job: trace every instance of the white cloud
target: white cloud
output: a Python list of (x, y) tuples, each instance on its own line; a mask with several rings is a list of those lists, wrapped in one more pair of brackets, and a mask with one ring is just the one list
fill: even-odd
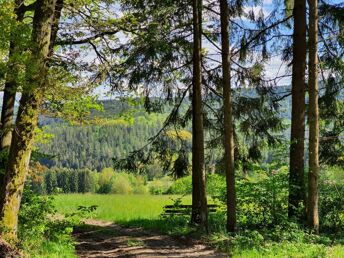
[(276, 57), (272, 57), (269, 61), (267, 61), (265, 68), (265, 78), (268, 80), (272, 80), (276, 78), (277, 78), (275, 82), (278, 86), (280, 86), (289, 85), (291, 81), (291, 77), (283, 77), (288, 74), (287, 73), (287, 64), (281, 60), (281, 56), (274, 56)]

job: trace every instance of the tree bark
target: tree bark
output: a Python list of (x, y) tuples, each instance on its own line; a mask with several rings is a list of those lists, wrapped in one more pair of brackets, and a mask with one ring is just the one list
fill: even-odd
[(304, 147), (305, 125), (305, 87), (306, 49), (306, 0), (295, 0), (293, 12), (294, 20), (293, 49), (292, 87), (292, 106), (291, 129), (290, 158), (289, 191), (289, 198), (288, 213), (290, 218), (295, 217), (299, 219), (303, 219), (304, 215), (305, 196), (304, 175)]
[(222, 54), (223, 83), (223, 94), (224, 102), (223, 106), (224, 116), (224, 142), (225, 158), (224, 156), (226, 178), (227, 190), (227, 232), (236, 232), (236, 200), (235, 181), (234, 158), (234, 130), (232, 112), (231, 87), (230, 63), (230, 59), (229, 22), (229, 13), (228, 4), (227, 0), (220, 0), (221, 26)]
[[(0, 127), (1, 135), (0, 148), (1, 150), (9, 148), (11, 143), (13, 126), (14, 124), (14, 109), (15, 99), (17, 88), (18, 65), (13, 57), (18, 50), (14, 39), (10, 40), (9, 58), (8, 65), (10, 72), (7, 73), (6, 78), (4, 89), (3, 101), (1, 115), (1, 129)], [(14, 12), (17, 17), (16, 19), (18, 23), (22, 22), (24, 18), (25, 11), (20, 7), (24, 5), (24, 0), (16, 0)]]
[(49, 54), (53, 17), (57, 0), (37, 0), (33, 22), (33, 27), (31, 47), (30, 67), (27, 67), (27, 80), (23, 88), (20, 104), (15, 126), (15, 131), (10, 148), (9, 159), (6, 171), (4, 187), (1, 190), (1, 201), (0, 206), (1, 214), (2, 236), (8, 239), (16, 239), (18, 219), (18, 215), (20, 204), (29, 164), (33, 142), (35, 129), (37, 126), (40, 107), (42, 103), (45, 89), (47, 83), (46, 79), (47, 75), (47, 61)]
[(318, 203), (318, 182), (319, 160), (319, 156), (318, 152), (319, 148), (319, 119), (318, 96), (318, 71), (317, 66), (318, 62), (317, 57), (318, 31), (318, 4), (317, 0), (310, 0), (309, 3), (309, 75), (309, 145), (309, 163), (308, 186), (308, 206), (307, 210), (308, 214), (308, 226), (316, 232), (318, 232), (319, 228)]
[(201, 52), (202, 17), (202, 0), (193, 0), (193, 24), (194, 28), (193, 69), (193, 81), (192, 104), (192, 132), (193, 130), (192, 147), (192, 211), (191, 222), (195, 224), (200, 224), (203, 229), (208, 230), (208, 219), (207, 202), (205, 186), (206, 182), (205, 178), (204, 145), (203, 113), (202, 95)]

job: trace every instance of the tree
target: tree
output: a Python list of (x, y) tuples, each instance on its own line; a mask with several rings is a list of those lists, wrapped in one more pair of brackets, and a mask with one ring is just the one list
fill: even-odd
[(5, 183), (1, 190), (0, 209), (1, 213), (2, 233), (5, 238), (12, 239), (16, 238), (19, 208), (29, 164), (35, 131), (38, 122), (39, 110), (44, 98), (44, 92), (49, 84), (47, 80), (48, 72), (47, 61), (49, 56), (50, 50), (52, 26), (56, 4), (56, 0), (37, 0), (35, 6), (35, 11), (33, 21), (33, 27), (30, 50), (31, 50), (30, 60), (30, 67), (28, 67), (25, 85), (23, 86), (19, 109), (15, 125), (15, 129), (16, 133), (13, 135), (5, 177)]
[(200, 223), (201, 226), (207, 230), (208, 222), (207, 201), (205, 189), (205, 175), (204, 152), (204, 141), (203, 118), (202, 91), (202, 55), (201, 51), (202, 31), (202, 0), (193, 0), (193, 45), (194, 43), (193, 52), (193, 76), (192, 99), (192, 135), (193, 133), (192, 143), (192, 215), (191, 219), (192, 223)]
[(318, 185), (319, 163), (319, 119), (318, 96), (318, 59), (317, 57), (318, 53), (317, 49), (318, 45), (318, 5), (317, 0), (310, 0), (309, 3), (309, 66), (309, 81), (308, 85), (309, 99), (309, 113), (308, 117), (309, 123), (309, 162), (308, 185), (307, 219), (309, 227), (318, 232), (319, 228), (318, 201)]
[(229, 28), (229, 15), (228, 4), (227, 0), (220, 0), (221, 24), (222, 57), (223, 83), (223, 92), (224, 132), (224, 143), (225, 155), (224, 159), (227, 189), (227, 232), (234, 232), (236, 229), (236, 205), (235, 182), (234, 159), (234, 130), (232, 114), (232, 109), (230, 71), (230, 59)]
[(305, 198), (304, 173), (304, 146), (305, 124), (305, 79), (306, 57), (306, 0), (296, 0), (294, 3), (293, 13), (294, 21), (293, 46), (292, 77), (292, 112), (291, 121), (290, 154), (289, 194), (289, 200), (288, 211), (289, 217), (297, 217), (304, 216), (299, 214), (300, 210), (304, 204)]
[(57, 186), (58, 188), (57, 177), (57, 171), (55, 170), (50, 170), (46, 172), (45, 176), (46, 192), (48, 194), (52, 194), (55, 190)]
[[(16, 93), (18, 86), (18, 81), (20, 65), (18, 63), (18, 54), (21, 52), (18, 48), (19, 42), (13, 34), (15, 34), (14, 30), (19, 28), (15, 25), (12, 33), (10, 41), (8, 61), (8, 65), (9, 69), (6, 75), (6, 81), (4, 87), (4, 92), (2, 108), (1, 115), (1, 137), (0, 148), (2, 149), (9, 148), (11, 142), (12, 136), (12, 132), (14, 121), (14, 106)], [(27, 8), (24, 4), (24, 0), (16, 0), (15, 3), (14, 12), (16, 16), (16, 22), (20, 24), (23, 22), (24, 16)]]
[(320, 129), (320, 138), (319, 155), (320, 163), (332, 166), (337, 166), (344, 167), (344, 143), (341, 138), (344, 131), (344, 103), (341, 97), (344, 79), (344, 64), (343, 60), (344, 50), (344, 37), (343, 33), (334, 33), (337, 31), (341, 31), (344, 26), (344, 4), (329, 4), (322, 1), (319, 7), (319, 15), (318, 30), (320, 38), (318, 44), (319, 73), (321, 76), (321, 84), (320, 90), (323, 89), (319, 97)]

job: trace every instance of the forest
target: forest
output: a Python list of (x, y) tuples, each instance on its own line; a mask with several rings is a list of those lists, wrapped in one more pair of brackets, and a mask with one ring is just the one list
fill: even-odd
[(138, 0), (0, 0), (0, 86), (1, 90), (0, 143), (0, 257), (279, 257), (344, 257), (344, 2), (340, 0), (182, 0), (178, 1)]

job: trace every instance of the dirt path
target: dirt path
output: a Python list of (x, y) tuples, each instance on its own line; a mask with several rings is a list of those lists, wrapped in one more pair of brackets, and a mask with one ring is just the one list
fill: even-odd
[(92, 220), (87, 220), (85, 226), (75, 230), (75, 237), (77, 241), (76, 251), (77, 250), (78, 257), (88, 258), (93, 257), (172, 257), (229, 257), (226, 255), (215, 251), (201, 244), (195, 243), (181, 239), (175, 239), (169, 236), (159, 234), (144, 230), (140, 228), (127, 228), (107, 222)]

